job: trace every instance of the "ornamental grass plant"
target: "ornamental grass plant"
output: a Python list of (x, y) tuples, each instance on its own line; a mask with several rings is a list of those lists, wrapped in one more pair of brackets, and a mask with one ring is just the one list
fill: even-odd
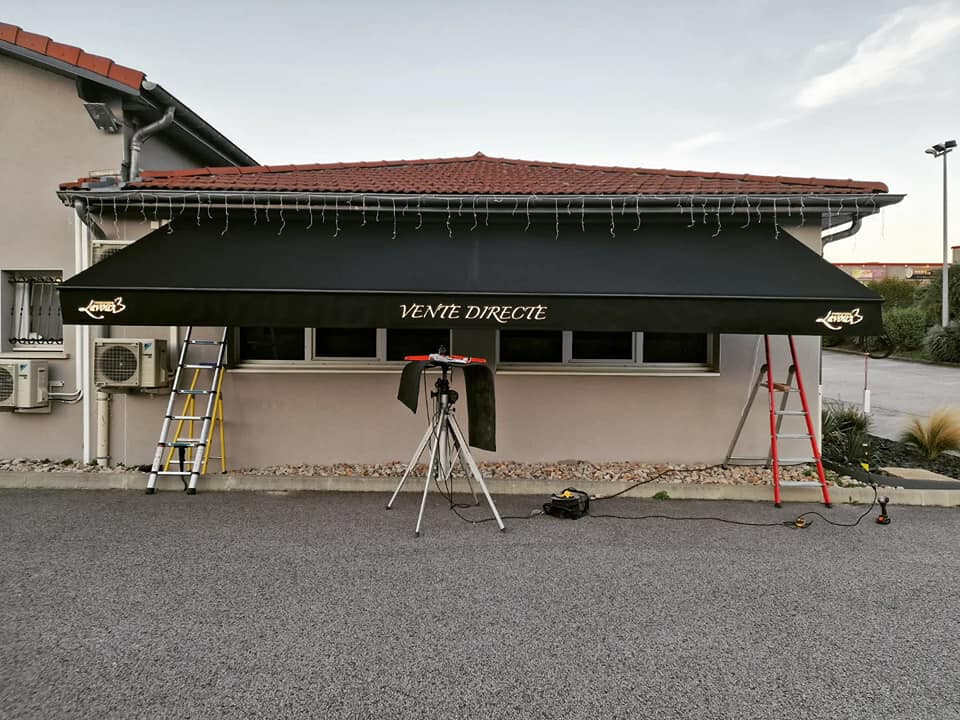
[(901, 442), (912, 446), (918, 450), (929, 460), (933, 460), (947, 450), (960, 450), (960, 409), (954, 407), (938, 408), (925, 421), (915, 417), (907, 424), (900, 437)]

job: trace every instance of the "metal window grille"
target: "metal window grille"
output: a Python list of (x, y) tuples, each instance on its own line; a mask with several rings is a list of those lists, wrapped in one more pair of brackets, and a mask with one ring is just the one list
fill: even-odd
[(10, 273), (8, 277), (12, 287), (12, 301), (10, 309), (9, 342), (14, 347), (42, 347), (63, 344), (63, 327), (57, 288), (63, 278), (58, 274)]

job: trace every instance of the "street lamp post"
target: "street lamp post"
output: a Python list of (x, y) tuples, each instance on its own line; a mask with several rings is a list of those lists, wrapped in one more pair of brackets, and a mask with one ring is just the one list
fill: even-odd
[(957, 140), (947, 140), (940, 144), (936, 144), (924, 151), (936, 158), (943, 156), (943, 216), (942, 220), (943, 232), (943, 255), (942, 278), (942, 303), (941, 324), (944, 328), (949, 322), (949, 289), (948, 280), (950, 259), (949, 255), (948, 232), (948, 205), (947, 182), (947, 156), (957, 145)]

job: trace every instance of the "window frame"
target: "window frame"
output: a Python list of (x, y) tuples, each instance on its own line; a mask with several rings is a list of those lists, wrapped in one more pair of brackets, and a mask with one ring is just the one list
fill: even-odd
[[(586, 375), (718, 375), (720, 365), (720, 333), (707, 333), (707, 361), (703, 363), (646, 363), (637, 361), (642, 355), (642, 331), (633, 333), (633, 360), (598, 360), (572, 358), (572, 331), (562, 330), (563, 358), (561, 362), (499, 362), (500, 330), (496, 330), (497, 336), (497, 371), (505, 374)], [(394, 372), (404, 366), (404, 361), (386, 361), (387, 328), (377, 328), (377, 358), (343, 358), (314, 355), (316, 328), (304, 328), (304, 359), (294, 360), (237, 360), (232, 366), (239, 372), (308, 372), (357, 372), (361, 373)]]
[(347, 357), (331, 356), (320, 356), (316, 354), (316, 328), (304, 328), (304, 350), (302, 359), (269, 360), (263, 359), (243, 359), (239, 357), (239, 346), (237, 351), (236, 367), (242, 369), (265, 368), (287, 368), (294, 367), (299, 369), (322, 368), (342, 369), (351, 367), (365, 369), (377, 368), (388, 369), (403, 367), (405, 360), (387, 360), (387, 328), (376, 328), (376, 356)]
[[(63, 280), (63, 270), (21, 269), (3, 270), (0, 274), (0, 282), (3, 288), (3, 301), (0, 307), (0, 336), (2, 340), (0, 346), (6, 354), (36, 353), (41, 355), (54, 354), (64, 354), (65, 348), (64, 327), (56, 288)], [(53, 280), (42, 284), (53, 286), (52, 301), (56, 308), (57, 316), (60, 320), (60, 337), (58, 341), (17, 342), (23, 337), (22, 333), (29, 334), (31, 321), (33, 314), (33, 304), (30, 297), (31, 280), (46, 280)], [(18, 307), (21, 318), (16, 317)], [(25, 308), (27, 314), (23, 318)]]
[(680, 373), (705, 373), (716, 372), (719, 365), (719, 333), (705, 333), (707, 341), (707, 362), (679, 363), (655, 363), (643, 361), (643, 331), (632, 332), (632, 359), (582, 359), (572, 357), (574, 331), (564, 329), (562, 340), (563, 355), (561, 362), (499, 362), (499, 334), (498, 338), (498, 370), (539, 372), (581, 369), (586, 372), (593, 370), (624, 371), (640, 374), (647, 372)]

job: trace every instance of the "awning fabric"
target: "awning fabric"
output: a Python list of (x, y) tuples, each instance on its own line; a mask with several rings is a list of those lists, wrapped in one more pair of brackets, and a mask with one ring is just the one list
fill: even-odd
[(770, 225), (715, 231), (712, 226), (646, 222), (636, 231), (618, 228), (613, 238), (608, 227), (589, 223), (583, 232), (578, 223), (525, 228), (522, 217), (478, 222), (474, 231), (458, 230), (451, 239), (442, 221), (425, 222), (420, 230), (401, 224), (394, 237), (389, 223), (362, 225), (357, 219), (343, 225), (334, 238), (331, 220), (308, 229), (305, 222), (287, 220), (282, 232), (276, 218), (268, 225), (261, 216), (258, 224), (235, 218), (225, 233), (220, 223), (177, 221), (172, 232), (163, 227), (61, 284), (60, 291), (64, 322), (75, 324), (331, 327), (409, 327), (664, 331), (831, 335), (880, 333), (882, 299), (783, 231), (776, 238)]

